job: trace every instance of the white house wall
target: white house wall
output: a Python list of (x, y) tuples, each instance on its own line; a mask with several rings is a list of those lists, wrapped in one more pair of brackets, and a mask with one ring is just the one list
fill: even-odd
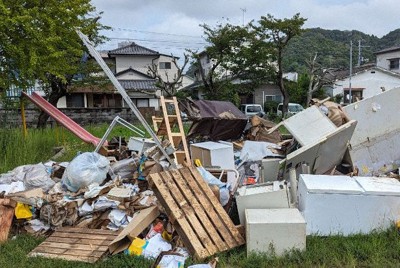
[[(352, 88), (365, 88), (363, 92), (363, 98), (368, 98), (380, 93), (382, 91), (381, 87), (383, 87), (387, 90), (400, 86), (400, 78), (384, 73), (378, 70), (373, 70), (376, 72), (371, 74), (371, 71), (366, 72), (352, 76), (351, 82), (352, 84)], [(348, 78), (335, 82), (335, 86), (333, 89), (333, 95), (343, 94), (343, 88), (349, 88), (349, 78)]]
[(149, 78), (145, 76), (138, 73), (136, 73), (132, 71), (130, 72), (125, 73), (117, 76), (118, 80), (134, 80), (147, 79)]
[[(177, 75), (178, 69), (172, 61), (172, 57), (167, 56), (163, 55), (160, 55), (160, 57), (156, 62), (157, 65), (158, 63), (158, 71), (162, 79), (167, 82), (167, 81), (171, 82), (175, 79)], [(160, 69), (159, 67), (159, 63), (162, 62), (170, 62), (171, 64), (171, 69)]]
[[(395, 51), (382, 54), (378, 54), (376, 57), (377, 61), (377, 66), (388, 70), (390, 69), (389, 66), (390, 63), (388, 59), (400, 58), (400, 50), (396, 51)], [(400, 70), (398, 69), (396, 70), (390, 70), (393, 71), (400, 72)]]
[(135, 55), (133, 56), (116, 56), (116, 71), (117, 73), (125, 70), (130, 68), (130, 67), (143, 73), (147, 74), (148, 72), (148, 66), (152, 65), (152, 60), (156, 57), (154, 56), (150, 56), (152, 57), (146, 56), (141, 56)]

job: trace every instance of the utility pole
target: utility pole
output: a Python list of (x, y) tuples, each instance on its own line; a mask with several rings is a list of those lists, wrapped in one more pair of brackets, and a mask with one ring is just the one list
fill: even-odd
[(246, 8), (240, 8), (242, 11), (242, 26), (244, 26), (245, 16), (245, 12), (247, 11)]
[(349, 104), (353, 103), (352, 102), (352, 87), (351, 83), (352, 73), (352, 50), (353, 44), (351, 39), (350, 41), (350, 68), (349, 85)]
[(358, 65), (356, 66), (361, 66), (362, 60), (361, 52), (363, 47), (370, 47), (368, 46), (362, 46), (361, 44), (362, 40), (358, 40)]

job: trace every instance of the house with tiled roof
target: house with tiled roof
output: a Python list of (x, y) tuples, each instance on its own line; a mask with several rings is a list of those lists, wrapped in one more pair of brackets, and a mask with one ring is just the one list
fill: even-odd
[[(149, 67), (156, 66), (161, 77), (165, 81), (173, 79), (178, 74), (178, 68), (173, 62), (176, 57), (170, 56), (142, 46), (132, 42), (132, 43), (121, 43), (118, 48), (105, 52), (100, 53), (104, 60), (109, 66), (113, 73), (132, 100), (138, 108), (145, 107), (151, 107), (158, 111), (159, 107), (159, 97), (163, 92), (156, 86), (156, 80), (149, 74)], [(89, 107), (114, 108), (127, 107), (122, 98), (114, 88), (110, 85), (100, 89), (96, 86), (75, 88), (64, 98), (60, 99), (57, 107)]]
[(327, 93), (332, 96), (343, 95), (342, 102), (348, 103), (350, 98), (350, 91), (352, 98), (352, 102), (373, 96), (382, 92), (383, 91), (392, 89), (400, 86), (400, 71), (399, 67), (400, 53), (400, 46), (396, 47), (393, 47), (381, 50), (375, 53), (376, 57), (376, 63), (362, 65), (353, 67), (351, 78), (349, 69), (343, 70), (338, 70), (331, 73), (331, 79), (333, 82), (331, 87), (327, 88)]

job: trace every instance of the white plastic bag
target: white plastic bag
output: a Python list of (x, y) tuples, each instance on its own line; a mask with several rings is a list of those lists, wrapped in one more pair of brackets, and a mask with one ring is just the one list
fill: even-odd
[(110, 165), (109, 160), (105, 157), (95, 152), (86, 152), (79, 155), (72, 160), (67, 167), (63, 175), (62, 184), (66, 186), (69, 191), (76, 192), (81, 188), (85, 187), (93, 183), (101, 184), (106, 178)]
[(55, 185), (55, 182), (51, 179), (50, 175), (47, 171), (47, 167), (43, 164), (39, 163), (40, 164), (32, 165), (29, 170), (26, 171), (24, 179), (24, 184), (25, 188), (29, 190), (30, 189), (39, 188), (44, 189), (42, 190), (46, 192), (49, 190)]

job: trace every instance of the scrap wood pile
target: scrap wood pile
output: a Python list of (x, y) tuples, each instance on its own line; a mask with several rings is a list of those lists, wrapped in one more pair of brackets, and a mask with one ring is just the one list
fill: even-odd
[[(265, 209), (266, 215), (276, 215), (275, 225), (282, 214), (291, 213), (291, 219), (306, 217), (308, 224), (313, 223), (303, 208), (302, 215), (292, 209), (300, 205), (296, 190), (300, 174), (314, 174), (344, 176), (356, 176), (359, 171), (350, 161), (360, 161), (348, 146), (358, 121), (348, 119), (341, 107), (329, 105), (314, 100), (317, 104), (277, 125), (255, 115), (247, 124), (247, 118), (236, 111), (231, 113), (232, 105), (226, 105), (223, 112), (213, 108), (213, 102), (202, 105), (208, 109), (206, 114), (199, 113), (193, 128), (189, 130), (191, 163), (173, 168), (159, 148), (146, 141), (146, 149), (134, 150), (119, 142), (119, 149), (101, 150), (103, 155), (93, 152), (80, 153), (70, 162), (57, 163), (51, 162), (21, 166), (0, 176), (0, 189), (2, 193), (0, 209), (3, 216), (0, 220), (2, 242), (6, 240), (10, 229), (12, 233), (28, 232), (37, 235), (50, 235), (45, 241), (31, 252), (29, 256), (41, 256), (93, 262), (108, 254), (121, 254), (140, 255), (157, 260), (159, 267), (180, 267), (188, 256), (201, 260), (246, 243), (249, 250), (265, 251), (271, 241), (258, 234), (252, 235), (252, 217), (260, 212), (256, 209)], [(305, 250), (305, 227), (299, 230), (301, 240), (282, 249), (296, 248)], [(162, 146), (172, 159), (175, 149), (168, 140), (163, 140)], [(278, 130), (282, 125), (292, 134), (286, 139)], [(299, 190), (307, 180), (316, 180), (311, 176), (300, 180)], [(231, 122), (236, 128), (241, 127), (241, 131), (227, 131)], [(251, 241), (245, 241), (244, 226)], [(253, 197), (262, 196), (264, 203)], [(292, 224), (304, 226), (300, 220)], [(211, 137), (224, 138), (216, 142)], [(393, 177), (397, 174), (385, 172)], [(317, 232), (326, 226), (316, 228)], [(269, 233), (267, 228), (261, 234)]]

